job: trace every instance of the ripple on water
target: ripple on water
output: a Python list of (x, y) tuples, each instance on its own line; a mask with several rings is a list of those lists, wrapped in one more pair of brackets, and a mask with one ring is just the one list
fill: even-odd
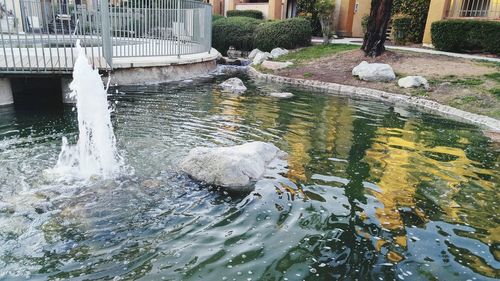
[[(239, 97), (218, 93), (214, 81), (119, 87), (112, 90), (113, 121), (120, 151), (131, 168), (130, 173), (112, 180), (95, 179), (89, 182), (55, 181), (42, 172), (56, 163), (62, 135), (76, 137), (75, 112), (68, 107), (61, 111), (32, 113), (2, 108), (0, 116), (0, 279), (68, 279), (81, 280), (122, 278), (126, 280), (335, 280), (339, 279), (380, 280), (417, 280), (433, 278), (451, 280), (456, 278), (484, 280), (499, 278), (498, 221), (498, 179), (499, 154), (477, 128), (426, 114), (369, 101), (361, 101), (303, 91), (278, 85), (246, 81), (250, 89), (247, 95)], [(279, 175), (271, 174), (255, 185), (255, 190), (247, 194), (237, 195), (200, 185), (177, 171), (177, 163), (195, 146), (214, 146), (238, 144), (249, 140), (270, 141), (289, 153), (289, 170)], [(296, 94), (292, 99), (281, 100), (265, 96), (270, 91), (290, 91)]]

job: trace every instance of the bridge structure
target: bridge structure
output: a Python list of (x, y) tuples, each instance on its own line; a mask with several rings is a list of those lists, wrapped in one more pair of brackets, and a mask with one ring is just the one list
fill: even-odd
[(191, 0), (130, 0), (126, 1), (114, 0), (0, 0), (0, 105), (12, 103), (12, 93), (9, 93), (9, 77), (64, 76), (71, 74), (76, 58), (76, 41), (79, 40), (83, 50), (94, 68), (102, 72), (139, 68), (148, 68), (201, 63), (215, 60), (218, 53), (211, 48), (212, 8), (209, 4)]

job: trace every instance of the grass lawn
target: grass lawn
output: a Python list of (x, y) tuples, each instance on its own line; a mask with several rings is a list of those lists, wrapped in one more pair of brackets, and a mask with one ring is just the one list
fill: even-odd
[[(256, 68), (263, 72), (287, 77), (316, 80), (377, 89), (395, 93), (419, 96), (471, 112), (486, 115), (500, 119), (500, 64), (481, 60), (473, 60), (405, 51), (386, 51), (382, 56), (374, 58), (365, 57), (359, 46), (343, 44), (331, 44), (329, 45), (317, 45), (292, 51), (287, 55), (280, 57), (278, 61), (292, 61), (294, 65), (281, 70), (271, 70), (260, 67)], [(362, 61), (367, 61), (371, 63), (386, 63), (392, 66), (398, 78), (410, 75), (420, 75), (428, 79), (431, 87), (429, 91), (422, 88), (414, 89), (402, 89), (397, 84), (397, 80), (385, 83), (381, 82), (372, 82), (362, 81), (352, 76), (352, 69)]]
[(359, 46), (346, 44), (332, 44), (328, 45), (317, 45), (300, 49), (296, 51), (293, 51), (286, 55), (279, 57), (276, 61), (291, 61), (297, 64), (301, 64), (301, 63), (331, 55), (360, 48)]

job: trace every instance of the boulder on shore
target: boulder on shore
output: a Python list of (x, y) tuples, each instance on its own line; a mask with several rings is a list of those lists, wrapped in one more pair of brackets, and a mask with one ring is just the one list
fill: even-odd
[(247, 89), (242, 80), (238, 78), (234, 77), (227, 80), (220, 84), (219, 85), (225, 93), (226, 92), (227, 92), (235, 94), (243, 94)]
[(249, 52), (248, 59), (253, 60), (257, 54), (262, 52), (262, 51), (256, 48), (257, 49), (253, 49), (250, 53)]
[(242, 190), (252, 182), (261, 179), (264, 175), (268, 167), (273, 160), (285, 159), (286, 153), (282, 151), (271, 143), (267, 143), (256, 141), (237, 146), (212, 148), (200, 147), (192, 149), (180, 165), (180, 169), (195, 179), (206, 183), (235, 190)]
[(428, 80), (421, 76), (408, 76), (398, 80), (398, 83), (399, 87), (404, 88), (417, 88), (422, 86), (426, 89), (430, 88), (429, 87)]
[(268, 94), (272, 97), (284, 99), (288, 98), (292, 98), (294, 95), (292, 93), (286, 92), (276, 92)]
[(277, 47), (279, 48), (275, 48), (271, 51), (270, 55), (271, 53), (272, 58), (277, 58), (284, 55), (288, 54), (289, 52), (288, 50), (281, 48)]
[(294, 64), (291, 62), (283, 62), (271, 61), (267, 60), (262, 63), (262, 67), (272, 70), (280, 70), (291, 66)]
[(377, 63), (370, 63), (363, 61), (357, 66), (352, 70), (352, 75), (357, 76), (362, 80), (366, 81), (379, 82), (386, 82), (394, 80), (396, 76), (391, 66), (387, 64)]
[(259, 65), (265, 61), (271, 58), (271, 54), (267, 52), (258, 52), (254, 58), (252, 62), (253, 65)]

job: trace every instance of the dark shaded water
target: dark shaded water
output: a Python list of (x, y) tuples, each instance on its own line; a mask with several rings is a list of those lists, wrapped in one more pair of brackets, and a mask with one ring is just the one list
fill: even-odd
[[(411, 110), (370, 101), (359, 101), (273, 85), (251, 83), (251, 90), (243, 97), (226, 96), (216, 91), (212, 80), (200, 82), (114, 88), (110, 99), (116, 108), (113, 117), (118, 144), (129, 166), (130, 173), (114, 180), (94, 180), (90, 183), (64, 182), (50, 177), (43, 171), (55, 165), (63, 135), (76, 138), (76, 114), (69, 108), (59, 111), (39, 112), (0, 108), (0, 280), (54, 280), (61, 279), (84, 280), (439, 280), (491, 280), (500, 278), (500, 230), (498, 213), (499, 150), (475, 127)], [(217, 146), (238, 144), (251, 140), (269, 141), (289, 153), (289, 172), (273, 176), (257, 183), (252, 193), (235, 196), (202, 186), (178, 172), (177, 164), (194, 146)], [(290, 90), (297, 96), (286, 101), (268, 97), (264, 94), (276, 90)]]

